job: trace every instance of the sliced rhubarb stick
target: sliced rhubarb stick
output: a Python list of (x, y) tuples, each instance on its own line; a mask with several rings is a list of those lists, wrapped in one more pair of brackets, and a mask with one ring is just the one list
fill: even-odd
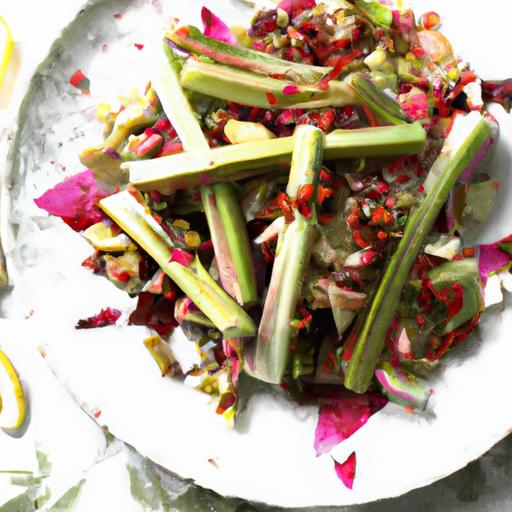
[[(218, 268), (223, 288), (242, 305), (252, 304), (258, 301), (256, 286), (255, 274), (245, 220), (243, 216), (235, 189), (231, 183), (219, 183), (209, 186), (201, 186), (201, 197), (213, 243)], [(185, 151), (197, 151), (208, 154), (210, 149), (197, 118), (179, 82), (178, 76), (181, 63), (169, 46), (164, 44), (167, 61), (161, 64), (155, 85), (156, 90), (166, 114), (179, 136)]]
[[(142, 190), (157, 190), (167, 195), (175, 190), (226, 181), (236, 181), (268, 172), (269, 168), (283, 166), (289, 162), (293, 147), (293, 137), (284, 137), (265, 141), (257, 141), (219, 147), (208, 152), (197, 151), (168, 156), (153, 160), (126, 162), (122, 167), (129, 170), (130, 181)], [(355, 130), (335, 130), (325, 137), (324, 159), (334, 159), (387, 156), (407, 154), (416, 154), (422, 151), (425, 141), (425, 131), (419, 123), (407, 125), (359, 129)]]
[(149, 210), (143, 203), (141, 197), (135, 197), (136, 192), (126, 190), (101, 200), (99, 206), (142, 248), (155, 260), (162, 269), (182, 290), (194, 303), (214, 324), (223, 334), (226, 338), (252, 336), (256, 331), (254, 323), (244, 310), (219, 286), (204, 268), (197, 256), (191, 260), (189, 266), (173, 258), (174, 249), (169, 238), (153, 218)]
[(281, 233), (268, 291), (258, 332), (254, 368), (252, 374), (259, 379), (272, 383), (280, 383), (287, 369), (289, 357), (290, 345), (294, 332), (292, 325), (306, 272), (315, 235), (316, 214), (313, 200), (316, 195), (316, 188), (322, 162), (323, 142), (323, 133), (313, 126), (303, 125), (296, 130), (294, 147), (287, 193), (293, 199), (306, 190), (309, 203), (310, 214), (307, 218), (294, 208), (294, 219)]
[(170, 42), (180, 49), (198, 56), (204, 56), (222, 64), (272, 77), (281, 77), (305, 85), (313, 85), (330, 72), (334, 68), (315, 66), (287, 61), (262, 52), (237, 45), (231, 45), (214, 39), (202, 34), (200, 30), (193, 26), (183, 26), (168, 36)]
[(386, 333), (393, 319), (403, 287), (409, 274), (410, 269), (430, 232), (437, 217), (450, 192), (461, 174), (482, 158), (482, 150), (488, 150), (489, 141), (493, 139), (493, 131), (489, 121), (475, 111), (463, 116), (458, 116), (438, 158), (431, 169), (425, 183), (427, 194), (423, 201), (410, 216), (402, 238), (385, 272), (367, 315), (345, 375), (345, 386), (355, 392), (364, 393), (371, 383), (380, 354), (384, 346)]

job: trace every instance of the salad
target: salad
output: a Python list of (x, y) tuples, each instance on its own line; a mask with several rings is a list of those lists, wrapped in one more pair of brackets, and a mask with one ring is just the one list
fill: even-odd
[[(148, 326), (154, 333), (143, 341), (164, 374), (184, 379), (212, 397), (216, 412), (232, 423), (237, 413), (240, 374), (280, 386), (295, 401), (320, 405), (314, 445), (317, 455), (324, 454), (351, 435), (390, 400), (410, 410), (426, 408), (430, 393), (428, 378), (445, 354), (468, 336), (500, 286), (510, 287), (511, 237), (481, 247), (464, 247), (463, 234), (489, 216), (500, 183), (486, 174), (481, 165), (497, 140), (498, 128), (483, 101), (496, 101), (510, 107), (510, 82), (482, 82), (468, 64), (455, 56), (449, 42), (438, 30), (440, 18), (433, 12), (416, 17), (412, 11), (392, 9), (376, 1), (345, 1), (283, 0), (273, 8), (257, 11), (249, 28), (229, 28), (209, 10), (202, 8), (203, 28), (177, 25), (165, 35), (161, 62), (144, 94), (125, 99), (119, 111), (100, 104), (96, 114), (106, 125), (103, 145), (85, 149), (79, 157), (86, 169), (35, 199), (38, 206), (59, 217), (91, 243), (95, 252), (82, 264), (138, 300), (128, 323)], [(200, 364), (181, 369), (166, 341), (178, 325), (200, 353)], [(117, 322), (122, 314), (113, 306), (77, 323), (76, 328), (103, 327)], [(335, 471), (348, 488), (354, 483), (356, 453), (344, 463), (335, 463)], [(77, 71), (70, 83), (87, 93), (87, 78)]]

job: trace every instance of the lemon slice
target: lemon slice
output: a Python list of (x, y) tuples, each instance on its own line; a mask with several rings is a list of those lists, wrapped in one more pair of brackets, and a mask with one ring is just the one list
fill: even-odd
[(8, 358), (2, 350), (0, 350), (0, 427), (7, 429), (16, 429), (21, 427), (24, 421), (26, 412), (24, 392), (20, 381), (16, 371)]
[(2, 86), (3, 82), (11, 56), (13, 47), (13, 41), (11, 33), (9, 28), (7, 24), (4, 19), (0, 15), (0, 89)]

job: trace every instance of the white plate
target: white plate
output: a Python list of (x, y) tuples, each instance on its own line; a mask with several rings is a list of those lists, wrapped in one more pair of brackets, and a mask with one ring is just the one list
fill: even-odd
[[(12, 219), (18, 232), (5, 235), (15, 288), (2, 307), (16, 329), (22, 329), (47, 348), (48, 359), (55, 373), (80, 404), (97, 416), (97, 422), (156, 462), (178, 474), (222, 494), (284, 506), (347, 505), (396, 496), (450, 474), (481, 455), (506, 434), (512, 426), (512, 410), (509, 397), (512, 350), (508, 329), (512, 326), (512, 309), (485, 314), (480, 331), (446, 359), (433, 384), (432, 414), (407, 414), (400, 408), (388, 405), (357, 433), (333, 450), (332, 455), (341, 462), (354, 449), (357, 454), (357, 473), (353, 491), (348, 491), (337, 478), (330, 455), (314, 457), (313, 438), (317, 415), (314, 407), (296, 408), (278, 392), (259, 391), (252, 397), (235, 430), (228, 430), (210, 408), (206, 397), (172, 380), (162, 379), (142, 343), (146, 329), (114, 327), (89, 331), (74, 331), (75, 320), (98, 312), (100, 307), (110, 306), (129, 311), (135, 303), (103, 279), (94, 277), (79, 264), (91, 252), (88, 244), (58, 220), (47, 218), (31, 201), (50, 186), (81, 170), (77, 155), (82, 148), (98, 141), (101, 126), (93, 120), (92, 108), (104, 95), (113, 97), (122, 86), (146, 81), (148, 49), (173, 15), (197, 23), (201, 2), (176, 3), (127, 0), (120, 2), (98, 2), (89, 7), (64, 33), (35, 77), (21, 113), (18, 134), (14, 147)], [(512, 61), (504, 56), (509, 37), (508, 21), (512, 18), (512, 4), (494, 0), (485, 3), (486, 17), (477, 1), (414, 1), (418, 13), (434, 8), (443, 16), (444, 30), (456, 47), (486, 79), (512, 76)], [(492, 173), (503, 180), (492, 221), (481, 231), (489, 241), (512, 232), (512, 210), (509, 154), (512, 147), (512, 119), (499, 107), (493, 109), (503, 126)], [(248, 19), (249, 11), (234, 1), (210, 1), (205, 3), (226, 21), (239, 23)], [(92, 97), (82, 96), (66, 83), (73, 72), (80, 67), (91, 80)], [(132, 43), (145, 43), (145, 49), (138, 51)], [(111, 15), (116, 11), (124, 13), (120, 20)]]

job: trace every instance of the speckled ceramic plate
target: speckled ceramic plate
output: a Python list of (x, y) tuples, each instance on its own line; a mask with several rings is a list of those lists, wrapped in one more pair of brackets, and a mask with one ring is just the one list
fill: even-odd
[[(172, 380), (162, 379), (141, 342), (147, 332), (142, 328), (113, 327), (85, 332), (73, 330), (76, 320), (96, 313), (100, 307), (110, 306), (129, 311), (134, 302), (103, 279), (95, 278), (79, 264), (91, 252), (87, 243), (56, 219), (49, 219), (32, 201), (50, 186), (81, 170), (77, 155), (83, 147), (98, 142), (101, 128), (93, 115), (95, 105), (106, 98), (115, 98), (121, 89), (147, 82), (150, 41), (160, 36), (171, 16), (198, 23), (201, 1), (120, 0), (92, 2), (63, 33), (33, 79), (21, 111), (12, 153), (10, 218), (15, 230), (4, 234), (14, 289), (1, 306), (13, 325), (46, 347), (47, 359), (60, 381), (97, 422), (156, 462), (178, 474), (222, 494), (284, 506), (348, 505), (396, 496), (450, 474), (482, 454), (507, 433), (512, 426), (510, 401), (512, 346), (509, 330), (512, 326), (512, 307), (485, 313), (479, 332), (446, 359), (432, 383), (434, 391), (430, 414), (405, 414), (401, 408), (388, 405), (356, 434), (333, 450), (332, 457), (341, 461), (355, 448), (358, 460), (354, 490), (346, 490), (335, 475), (331, 456), (314, 457), (313, 438), (317, 414), (314, 408), (296, 408), (278, 392), (262, 386), (252, 396), (235, 429), (229, 431), (209, 407), (206, 397)], [(512, 62), (506, 55), (512, 6), (500, 0), (488, 0), (484, 10), (494, 16), (486, 20), (480, 3), (473, 0), (413, 2), (417, 12), (434, 9), (443, 15), (444, 31), (453, 42), (457, 52), (472, 62), (483, 77), (496, 78), (512, 75)], [(479, 240), (494, 240), (512, 231), (511, 171), (512, 119), (499, 107), (492, 110), (503, 126), (491, 173), (502, 180), (494, 216), (478, 231)], [(241, 23), (250, 16), (249, 8), (234, 0), (203, 2), (229, 23)], [(68, 84), (69, 76), (80, 67), (91, 80), (91, 97), (83, 96)], [(146, 45), (139, 51), (133, 43)]]

